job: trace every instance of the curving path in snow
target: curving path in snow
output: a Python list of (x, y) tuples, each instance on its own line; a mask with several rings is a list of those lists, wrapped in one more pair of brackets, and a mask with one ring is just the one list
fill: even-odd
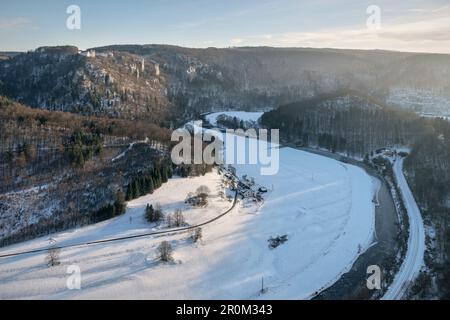
[(424, 263), (425, 239), (425, 235), (423, 222), (421, 214), (416, 202), (403, 173), (403, 158), (397, 158), (394, 163), (393, 169), (396, 180), (401, 192), (404, 203), (408, 214), (409, 222), (409, 235), (407, 253), (399, 271), (395, 277), (393, 282), (388, 289), (383, 298), (385, 300), (395, 300), (402, 299), (408, 286), (418, 275)]

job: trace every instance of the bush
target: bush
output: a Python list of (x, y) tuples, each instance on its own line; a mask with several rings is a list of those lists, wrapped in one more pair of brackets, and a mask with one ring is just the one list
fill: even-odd
[(201, 186), (196, 190), (195, 195), (189, 194), (185, 202), (195, 207), (204, 207), (208, 204), (208, 200), (207, 199), (210, 193), (210, 189), (206, 186)]
[(188, 196), (188, 197), (185, 202), (185, 203), (189, 204), (194, 207), (205, 207), (207, 204), (207, 195), (205, 194), (201, 194), (203, 195), (193, 196)]
[(203, 237), (202, 232), (202, 228), (199, 227), (197, 228), (193, 231), (192, 238), (195, 243), (202, 240)]
[(274, 249), (288, 241), (288, 236), (286, 235), (282, 235), (284, 236), (278, 236), (274, 238), (272, 237), (268, 240), (270, 249)]

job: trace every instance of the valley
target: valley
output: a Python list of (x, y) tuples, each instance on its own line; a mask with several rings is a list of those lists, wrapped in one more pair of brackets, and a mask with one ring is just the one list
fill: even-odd
[[(217, 48), (196, 49), (162, 45), (116, 45), (80, 51), (74, 46), (44, 47), (25, 53), (4, 53), (0, 61), (0, 178), (0, 299), (9, 299), (197, 299), (388, 299), (431, 298), (446, 294), (448, 250), (449, 149), (448, 92), (447, 56), (396, 52), (297, 48)], [(272, 174), (263, 175), (268, 164), (233, 161), (223, 164), (175, 164), (169, 156), (175, 144), (169, 134), (179, 127), (197, 130), (195, 119), (204, 120), (203, 134), (217, 126), (226, 152), (244, 152), (246, 161), (257, 151), (270, 159)], [(279, 131), (280, 143), (260, 144), (261, 140), (226, 133), (226, 129), (263, 129)], [(381, 289), (373, 292), (366, 287), (367, 267), (377, 265), (382, 271)], [(66, 290), (66, 270), (75, 265), (82, 271), (81, 290)], [(161, 261), (160, 248), (167, 248), (173, 255), (169, 261)], [(58, 253), (58, 263), (51, 266), (45, 264), (54, 251)], [(425, 64), (427, 71), (421, 79), (409, 75), (422, 72)]]
[[(307, 299), (333, 284), (373, 242), (375, 223), (375, 208), (372, 200), (377, 189), (375, 181), (359, 168), (316, 155), (288, 148), (280, 148), (280, 173), (275, 178), (261, 176), (257, 166), (236, 166), (237, 177), (245, 175), (254, 179), (257, 186), (265, 186), (269, 191), (261, 204), (244, 197), (230, 213), (203, 227), (203, 240), (199, 243), (192, 243), (189, 234), (158, 235), (95, 246), (69, 248), (61, 250), (61, 265), (50, 269), (43, 265), (46, 252), (2, 259), (0, 266), (1, 297), (9, 299), (19, 296), (33, 298), (90, 298), (101, 297), (111, 299), (125, 296), (131, 299), (221, 299), (225, 298), (248, 299)], [(75, 230), (51, 235), (58, 245), (64, 245), (143, 233), (150, 229), (164, 227), (164, 222), (160, 227), (149, 225), (144, 219), (144, 209), (148, 203), (161, 205), (164, 212), (169, 213), (181, 208), (188, 224), (196, 225), (213, 218), (230, 207), (231, 203), (223, 197), (222, 176), (216, 171), (199, 178), (174, 178), (153, 193), (129, 202), (127, 212), (120, 218)], [(183, 203), (187, 195), (203, 184), (211, 190), (207, 208), (193, 209)], [(65, 291), (65, 267), (77, 264), (82, 271), (82, 291)], [(168, 240), (174, 246), (174, 262), (167, 265), (157, 261), (156, 250), (161, 240)], [(30, 250), (48, 246), (48, 236), (37, 240), (2, 249), (0, 255), (13, 251)], [(268, 247), (269, 238), (286, 234), (288, 242), (274, 249)], [(46, 278), (45, 284), (28, 291), (32, 282), (42, 277)], [(32, 278), (20, 272), (25, 269), (34, 269)], [(264, 295), (259, 292), (262, 277), (265, 284)], [(16, 279), (12, 283), (6, 279)]]

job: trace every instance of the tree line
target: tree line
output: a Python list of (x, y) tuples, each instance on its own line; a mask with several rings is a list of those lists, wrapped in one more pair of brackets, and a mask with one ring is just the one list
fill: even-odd
[(303, 145), (313, 145), (325, 148), (333, 152), (345, 152), (352, 156), (364, 157), (367, 153), (380, 148), (411, 144), (415, 140), (422, 129), (420, 125), (421, 119), (411, 112), (389, 108), (378, 101), (362, 96), (351, 94), (336, 93), (332, 95), (326, 95), (282, 106), (277, 109), (264, 114), (261, 121), (266, 126), (280, 129), (280, 134), (286, 141), (293, 142)]

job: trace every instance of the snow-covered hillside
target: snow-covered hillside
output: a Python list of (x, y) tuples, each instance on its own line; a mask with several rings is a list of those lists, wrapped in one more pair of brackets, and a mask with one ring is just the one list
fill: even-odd
[(254, 112), (234, 111), (228, 111), (224, 112), (221, 112), (211, 113), (205, 116), (206, 119), (211, 125), (216, 126), (217, 124), (217, 118), (222, 115), (229, 117), (235, 117), (239, 120), (241, 120), (245, 122), (257, 122), (261, 116), (265, 113), (263, 112)]
[(396, 105), (417, 112), (417, 113), (426, 116), (441, 117), (450, 116), (450, 103), (449, 99), (430, 90), (420, 90), (408, 88), (397, 88), (389, 90), (391, 91), (385, 102), (390, 105)]

